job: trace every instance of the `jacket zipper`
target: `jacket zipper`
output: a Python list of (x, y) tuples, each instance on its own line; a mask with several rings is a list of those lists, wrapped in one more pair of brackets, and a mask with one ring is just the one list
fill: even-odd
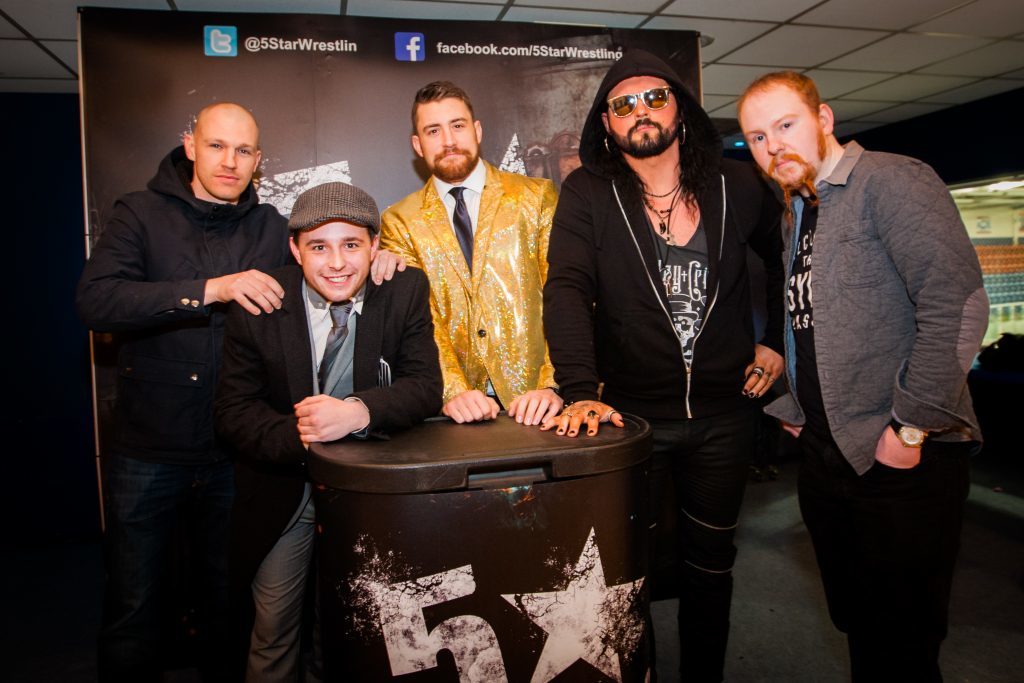
[[(718, 293), (720, 288), (720, 279), (716, 283), (716, 288), (711, 300), (706, 310), (703, 323), (694, 338), (691, 346), (691, 350), (695, 356), (696, 345), (698, 340), (706, 326), (716, 302)], [(720, 176), (721, 202), (722, 209), (720, 231), (719, 257), (720, 259), (724, 246), (725, 221), (726, 211), (726, 199), (724, 183), (724, 176)], [(690, 364), (686, 365), (686, 376), (687, 382), (685, 402), (687, 414), (687, 417), (692, 419), (692, 414), (689, 400), (691, 385), (691, 379), (692, 369)]]
[[(665, 314), (673, 335), (676, 336), (675, 330), (670, 313), (662, 300), (658, 289), (646, 268), (646, 264), (643, 260), (643, 255), (617, 190), (614, 181), (612, 185), (615, 198), (628, 229), (629, 233), (643, 265), (653, 292), (657, 301)], [(692, 370), (691, 363), (686, 361), (683, 345), (680, 339), (679, 345), (680, 355), (686, 371), (686, 382), (684, 402), (688, 420), (693, 417), (690, 405), (690, 398)], [(716, 282), (716, 288), (709, 305), (706, 310), (703, 324), (693, 340), (692, 350), (695, 351), (696, 343), (704, 329), (716, 302), (721, 282)], [(724, 176), (720, 176), (720, 183), (722, 199), (722, 221), (720, 235), (719, 255), (721, 255), (724, 244), (725, 199)]]

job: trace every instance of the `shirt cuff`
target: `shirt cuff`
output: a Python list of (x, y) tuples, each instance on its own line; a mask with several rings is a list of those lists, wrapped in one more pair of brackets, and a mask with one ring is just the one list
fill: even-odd
[[(357, 438), (361, 438), (366, 439), (369, 435), (369, 425), (371, 421), (368, 418), (367, 424), (361, 429), (351, 432), (350, 435)], [(343, 399), (344, 401), (359, 402), (367, 411), (368, 416), (369, 414), (369, 410), (365, 403), (359, 398), (354, 396), (350, 396)]]

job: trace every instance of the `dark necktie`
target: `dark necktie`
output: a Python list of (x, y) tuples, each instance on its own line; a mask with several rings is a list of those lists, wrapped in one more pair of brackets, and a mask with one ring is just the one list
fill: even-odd
[(453, 215), (453, 225), (456, 236), (470, 271), (472, 270), (473, 235), (471, 218), (463, 196), (465, 188), (460, 186), (451, 188), (450, 193), (455, 199), (455, 207)]
[(318, 379), (321, 393), (325, 393), (325, 384), (331, 368), (337, 357), (348, 332), (348, 321), (352, 308), (352, 301), (332, 304), (329, 309), (332, 320), (332, 327), (329, 333), (320, 367)]

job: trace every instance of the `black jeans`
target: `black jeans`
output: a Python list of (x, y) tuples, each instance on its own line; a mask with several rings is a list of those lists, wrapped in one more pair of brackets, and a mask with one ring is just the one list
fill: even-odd
[(99, 681), (141, 683), (160, 680), (167, 653), (165, 625), (171, 606), (169, 568), (176, 529), (184, 525), (194, 531), (191, 545), (199, 586), (200, 666), (205, 681), (222, 681), (227, 605), (227, 544), (229, 515), (234, 494), (233, 468), (229, 460), (203, 465), (180, 465), (152, 463), (121, 456), (108, 456), (104, 469), (104, 494), (106, 521), (104, 548), (107, 577), (98, 647), (98, 675)]
[(847, 634), (853, 681), (942, 681), (938, 665), (939, 648), (947, 632), (949, 598), (955, 561), (958, 551), (964, 504), (969, 488), (969, 457), (977, 443), (925, 441), (919, 466), (911, 469), (897, 469), (878, 463), (859, 477), (833, 443), (802, 433), (800, 442), (803, 458), (798, 484), (801, 513), (811, 536), (822, 577), (831, 618), (838, 629)]
[[(736, 556), (734, 537), (749, 467), (755, 445), (760, 412), (753, 404), (751, 408), (707, 418), (684, 420), (650, 420), (654, 435), (651, 477), (651, 510), (657, 522), (652, 541), (652, 575), (674, 552), (676, 560), (673, 572), (680, 598), (679, 609), (680, 666), (683, 681), (721, 681), (730, 624), (729, 618), (733, 583), (731, 570)], [(659, 517), (666, 497), (674, 497), (673, 515)]]

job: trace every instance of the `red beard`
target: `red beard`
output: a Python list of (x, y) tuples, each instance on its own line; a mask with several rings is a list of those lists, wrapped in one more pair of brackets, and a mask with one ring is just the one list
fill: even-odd
[[(787, 232), (793, 229), (795, 222), (792, 204), (792, 194), (798, 191), (811, 206), (816, 206), (818, 202), (814, 185), (815, 173), (812, 167), (803, 160), (798, 154), (781, 154), (772, 158), (767, 174), (769, 178), (778, 184), (783, 190), (783, 197), (785, 209), (784, 214)], [(800, 164), (803, 169), (802, 174), (794, 180), (785, 182), (781, 181), (775, 174), (777, 162), (786, 161)]]

